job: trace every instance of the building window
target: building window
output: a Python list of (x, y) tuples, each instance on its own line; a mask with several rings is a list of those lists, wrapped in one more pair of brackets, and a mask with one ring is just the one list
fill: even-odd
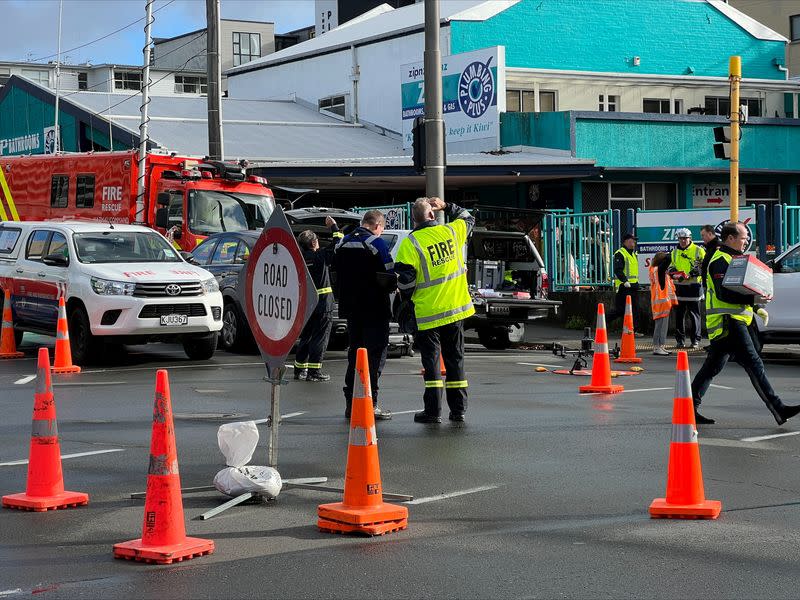
[(790, 37), (791, 41), (796, 41), (800, 40), (800, 14), (790, 16)]
[(752, 201), (757, 203), (768, 202), (775, 202), (780, 200), (780, 184), (753, 184), (751, 183), (746, 185), (746, 196), (748, 203)]
[(257, 33), (233, 32), (233, 65), (236, 66), (246, 63), (261, 57), (261, 36)]
[(69, 176), (67, 175), (53, 175), (51, 181), (51, 208), (67, 208), (68, 204)]
[(78, 175), (76, 185), (76, 208), (92, 208), (94, 204), (95, 184), (95, 175)]
[(557, 110), (556, 93), (555, 91), (540, 91), (539, 96), (539, 112), (554, 112)]
[(78, 73), (78, 90), (88, 90), (88, 74), (84, 72), (82, 73)]
[(619, 109), (619, 95), (605, 95), (601, 94), (599, 97), (599, 111), (604, 112), (617, 112)]
[(22, 72), (22, 76), (33, 81), (38, 84), (45, 87), (49, 87), (49, 71), (45, 70), (23, 69)]
[(346, 95), (339, 95), (337, 96), (333, 96), (319, 100), (318, 104), (320, 112), (331, 113), (344, 119), (347, 115), (346, 104)]
[(643, 99), (643, 112), (645, 113), (670, 114), (670, 100), (666, 99)]
[(175, 75), (175, 93), (178, 94), (186, 93), (195, 94), (207, 94), (207, 78), (200, 76), (187, 76)]
[[(705, 97), (705, 115), (711, 115), (730, 116), (730, 101), (728, 97)], [(739, 103), (743, 106), (747, 106), (749, 117), (759, 117), (762, 115), (761, 106), (761, 100), (757, 98), (741, 98)]]
[(9, 79), (11, 75), (10, 68), (0, 68), (0, 86), (2, 86), (6, 84)]
[[(512, 90), (506, 91), (506, 112), (536, 112), (535, 101), (535, 92), (531, 90)], [(555, 92), (540, 92), (540, 112), (550, 112), (555, 110)]]
[(139, 71), (115, 71), (114, 76), (114, 86), (115, 90), (141, 90), (142, 84), (142, 73)]

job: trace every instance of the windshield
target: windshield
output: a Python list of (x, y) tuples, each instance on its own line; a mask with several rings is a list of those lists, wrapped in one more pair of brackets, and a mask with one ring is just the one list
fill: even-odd
[(74, 240), (79, 260), (84, 263), (128, 263), (151, 262), (182, 262), (181, 258), (167, 241), (156, 233), (107, 230), (100, 232), (74, 234)]
[(236, 231), (260, 229), (264, 227), (274, 208), (274, 202), (271, 197), (252, 194), (238, 193), (216, 190), (192, 190), (189, 195), (189, 229), (195, 234), (208, 235), (228, 231)]

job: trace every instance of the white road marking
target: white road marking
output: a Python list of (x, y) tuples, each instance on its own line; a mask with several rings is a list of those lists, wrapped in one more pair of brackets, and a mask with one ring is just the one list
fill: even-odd
[[(169, 370), (174, 369), (214, 369), (235, 366), (264, 366), (263, 362), (259, 361), (257, 362), (222, 363), (204, 364), (189, 364), (163, 365), (143, 367), (116, 368), (110, 369), (102, 369), (82, 371), (83, 374), (91, 374), (111, 372), (117, 373), (141, 371), (153, 371), (163, 369)], [(347, 361), (346, 357), (339, 359), (326, 359), (326, 362), (338, 362)], [(286, 367), (294, 369), (293, 365), (287, 364)]]
[(20, 588), (10, 590), (0, 591), (0, 597), (4, 597), (13, 595), (22, 594), (23, 590)]
[(737, 388), (735, 388), (712, 383), (710, 386), (711, 387), (719, 389), (729, 390), (733, 390)]
[[(65, 459), (111, 453), (121, 452), (125, 449), (104, 449), (106, 450), (101, 450), (61, 455), (61, 459)], [(0, 466), (12, 466), (28, 464), (29, 460), (27, 459), (0, 463)]]
[(437, 501), (451, 498), (495, 489), (499, 487), (498, 485), (488, 485), (459, 491), (428, 497), (417, 498), (410, 501), (405, 502), (403, 504), (414, 505)]
[(541, 366), (548, 367), (565, 368), (565, 366), (564, 365), (548, 363), (541, 363), (521, 362), (517, 362), (516, 364), (520, 365), (529, 366)]
[(196, 389), (194, 390), (196, 393), (207, 394), (216, 394), (227, 393), (227, 390), (217, 389)]
[[(650, 391), (661, 391), (670, 390), (674, 387), (658, 387), (656, 388), (630, 389), (624, 389), (621, 393), (649, 392)], [(611, 394), (601, 393), (579, 393), (580, 396), (584, 396), (601, 395), (606, 396)]]
[(124, 381), (108, 381), (106, 382), (54, 382), (52, 387), (67, 387), (74, 386), (72, 387), (92, 386), (115, 385), (122, 385), (128, 383)]
[[(302, 411), (300, 412), (296, 412), (290, 413), (283, 415), (281, 415), (281, 420), (286, 419), (306, 414), (306, 411)], [(257, 424), (261, 424), (265, 423), (269, 420), (267, 419), (260, 419), (252, 421)]]
[(36, 379), (37, 375), (29, 375), (24, 377), (23, 377), (15, 381), (14, 384), (19, 385), (23, 385), (35, 379)]
[(415, 410), (396, 411), (392, 411), (392, 415), (396, 415), (409, 414), (418, 412), (422, 409), (413, 409)]
[(800, 431), (791, 432), (762, 436), (750, 437), (741, 439), (742, 442), (757, 442), (776, 438), (800, 435)]

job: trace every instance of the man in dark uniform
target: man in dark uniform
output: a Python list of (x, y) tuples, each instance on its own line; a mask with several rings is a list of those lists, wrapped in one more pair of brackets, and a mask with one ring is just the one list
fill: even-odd
[[(770, 411), (777, 423), (781, 425), (800, 412), (800, 405), (785, 405), (775, 392), (767, 378), (762, 360), (755, 348), (748, 328), (752, 323), (754, 313), (755, 295), (735, 292), (723, 286), (724, 278), (733, 257), (742, 255), (747, 245), (749, 236), (747, 227), (741, 223), (726, 222), (720, 234), (721, 244), (708, 264), (706, 306), (706, 326), (711, 342), (706, 360), (696, 375), (691, 386), (697, 424), (712, 424), (716, 421), (699, 414), (698, 408), (714, 377), (720, 373), (730, 357), (734, 357), (747, 373), (755, 390)], [(767, 314), (762, 309), (758, 311), (762, 316)]]
[[(308, 229), (299, 234), (298, 241), (306, 264), (316, 287), (319, 298), (316, 308), (300, 334), (294, 365), (294, 379), (312, 382), (324, 382), (330, 380), (330, 375), (322, 371), (322, 362), (324, 353), (327, 346), (332, 324), (333, 296), (329, 271), (329, 265), (334, 254), (331, 249), (320, 251), (317, 235)], [(334, 221), (329, 215), (326, 219), (326, 225), (332, 230), (334, 239), (343, 237)]]
[(386, 359), (391, 312), (390, 295), (396, 288), (396, 278), (394, 274), (394, 264), (386, 243), (380, 237), (385, 225), (385, 217), (379, 210), (370, 210), (363, 215), (360, 227), (341, 240), (336, 247), (337, 288), (339, 300), (339, 316), (347, 319), (349, 341), (347, 370), (343, 389), (346, 403), (345, 416), (350, 418), (355, 372), (356, 353), (359, 347), (367, 348), (370, 376), (371, 389), (375, 418), (379, 420), (391, 419), (391, 413), (381, 408), (378, 402), (379, 379)]
[(607, 320), (609, 324), (616, 318), (624, 316), (627, 296), (631, 298), (634, 327), (634, 331), (638, 331), (639, 309), (638, 299), (639, 293), (638, 255), (636, 251), (637, 239), (633, 234), (628, 233), (623, 236), (622, 245), (615, 253), (613, 259), (614, 287), (616, 292), (614, 309), (607, 314)]
[(701, 237), (704, 243), (705, 254), (701, 266), (701, 282), (705, 290), (706, 288), (706, 282), (708, 266), (716, 251), (720, 245), (720, 241), (716, 234), (715, 229), (712, 225), (706, 224), (701, 229)]

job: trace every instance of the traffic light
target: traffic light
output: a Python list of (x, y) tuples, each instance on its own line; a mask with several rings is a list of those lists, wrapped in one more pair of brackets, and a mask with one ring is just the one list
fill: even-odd
[(416, 172), (420, 174), (425, 172), (426, 152), (425, 123), (424, 117), (417, 117), (414, 121), (412, 132), (413, 166)]
[(714, 146), (714, 152), (715, 158), (726, 160), (730, 160), (731, 134), (731, 127), (727, 126), (722, 126), (713, 128), (715, 141)]

